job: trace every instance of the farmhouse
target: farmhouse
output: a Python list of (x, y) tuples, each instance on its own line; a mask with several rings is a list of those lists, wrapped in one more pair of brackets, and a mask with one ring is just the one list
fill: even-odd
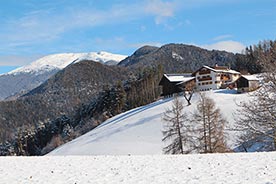
[(234, 83), (240, 76), (240, 72), (238, 72), (234, 70), (229, 69), (228, 67), (222, 66), (217, 66), (217, 65), (213, 67), (205, 66), (204, 66), (197, 70), (191, 75), (195, 77), (195, 81), (197, 90), (204, 91), (214, 89), (212, 90), (229, 87), (234, 87)]
[(186, 88), (186, 86), (194, 85), (195, 81), (194, 79), (196, 79), (189, 73), (185, 73), (187, 74), (164, 74), (160, 82), (159, 83), (160, 86), (162, 86), (162, 92), (163, 90), (162, 96), (169, 96), (175, 93), (178, 93), (184, 91), (182, 90)]
[(224, 88), (228, 88), (226, 87), (232, 88), (236, 87), (236, 80), (240, 78), (240, 72), (238, 72), (234, 70), (229, 69), (228, 67), (222, 66), (217, 66), (217, 65), (213, 67), (205, 66), (204, 66), (192, 73), (180, 74), (164, 74), (159, 84), (162, 88), (163, 92), (162, 96), (169, 96), (175, 93), (183, 92), (183, 90), (190, 90), (191, 85), (192, 86), (196, 88), (197, 90), (202, 91), (219, 89)]
[(252, 75), (243, 75), (236, 81), (237, 87), (237, 92), (240, 93), (253, 91), (257, 89), (260, 85), (259, 83), (259, 79), (256, 76)]

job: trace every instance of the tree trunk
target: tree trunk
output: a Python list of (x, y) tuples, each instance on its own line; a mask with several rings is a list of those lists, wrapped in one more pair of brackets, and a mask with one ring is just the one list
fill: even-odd
[(274, 130), (274, 137), (273, 138), (274, 144), (273, 147), (274, 145), (273, 150), (276, 151), (276, 130)]
[(180, 116), (179, 112), (177, 112), (177, 130), (179, 138), (180, 149), (180, 153), (183, 154), (184, 154), (183, 145), (181, 132), (180, 127), (180, 120), (179, 116)]

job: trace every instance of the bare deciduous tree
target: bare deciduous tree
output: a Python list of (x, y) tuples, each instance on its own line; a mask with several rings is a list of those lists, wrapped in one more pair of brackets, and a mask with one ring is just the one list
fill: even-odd
[(183, 95), (188, 104), (188, 106), (191, 105), (191, 100), (193, 96), (193, 95), (195, 92), (195, 86), (196, 88), (195, 82), (191, 81), (189, 82), (184, 86), (180, 86), (181, 90), (183, 91)]
[(184, 145), (188, 143), (188, 138), (187, 134), (188, 130), (188, 126), (186, 125), (188, 121), (187, 116), (183, 111), (184, 107), (182, 103), (178, 97), (174, 97), (173, 104), (171, 109), (169, 109), (164, 113), (163, 118), (164, 124), (163, 137), (162, 141), (166, 141), (166, 142), (170, 141), (171, 143), (163, 149), (164, 153), (169, 154), (184, 154), (190, 152), (184, 148), (186, 146)]
[(183, 92), (184, 96), (184, 97), (188, 104), (188, 106), (191, 105), (191, 100), (193, 95), (195, 91), (195, 83), (188, 83), (185, 87), (184, 94)]
[(243, 132), (241, 136), (241, 142), (245, 142), (250, 140), (254, 142), (263, 142), (265, 141), (268, 146), (268, 149), (276, 150), (276, 41), (272, 41), (268, 42), (266, 41), (256, 46), (254, 46), (255, 58), (258, 62), (262, 64), (264, 72), (262, 75), (263, 80), (263, 84), (260, 89), (253, 93), (251, 99), (247, 102), (241, 103), (240, 106), (241, 108), (237, 114), (239, 119), (237, 121), (237, 129)]
[(195, 128), (194, 127), (194, 132), (197, 142), (196, 140), (195, 148), (198, 152), (203, 153), (207, 153), (224, 152), (228, 151), (225, 140), (224, 130), (224, 126), (226, 122), (226, 121), (222, 116), (219, 109), (215, 107), (215, 102), (210, 98), (205, 96), (205, 94), (200, 94), (200, 100), (197, 106), (197, 110), (196, 111), (193, 115), (193, 119), (192, 120), (194, 124)]

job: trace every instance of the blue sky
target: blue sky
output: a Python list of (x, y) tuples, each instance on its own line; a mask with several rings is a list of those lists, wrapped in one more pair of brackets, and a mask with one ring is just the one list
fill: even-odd
[(69, 52), (79, 52), (106, 51), (114, 53), (130, 55), (137, 49), (144, 45), (152, 45), (159, 46), (169, 43), (183, 43), (196, 45), (209, 49), (215, 49), (239, 52), (246, 46), (257, 43), (261, 40), (268, 39), (276, 39), (276, 0), (169, 0), (110, 0), (106, 1), (100, 0), (27, 0), (22, 1), (14, 0), (0, 0), (0, 73), (7, 72), (15, 67), (25, 65), (38, 58), (49, 54)]

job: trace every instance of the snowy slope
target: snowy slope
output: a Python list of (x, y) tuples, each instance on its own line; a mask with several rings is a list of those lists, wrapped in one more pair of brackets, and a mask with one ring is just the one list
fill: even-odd
[[(162, 115), (166, 109), (170, 108), (172, 104), (172, 98), (167, 98), (148, 105), (137, 108), (116, 116), (106, 121), (95, 129), (80, 137), (56, 149), (48, 155), (105, 155), (150, 154), (162, 154), (162, 149), (165, 145), (162, 141)], [(213, 98), (225, 117), (229, 122), (226, 128), (233, 128), (235, 123), (233, 116), (237, 108), (237, 104), (242, 101), (251, 98), (246, 94), (235, 94), (236, 90), (217, 90), (208, 92), (207, 95)], [(225, 130), (228, 134), (227, 142), (231, 148), (235, 148), (237, 141), (237, 132), (229, 131)], [(191, 106), (186, 107), (186, 112), (194, 112), (199, 97), (197, 94), (193, 97)]]
[(105, 63), (111, 61), (119, 62), (127, 57), (126, 55), (113, 54), (106, 52), (92, 52), (88, 53), (71, 53), (55, 54), (46, 56), (39, 59), (35, 61), (30, 64), (16, 69), (8, 73), (9, 74), (28, 73), (32, 73), (50, 71), (50, 70), (59, 69), (59, 70), (64, 68), (73, 62), (77, 62), (85, 59), (90, 60), (97, 61), (103, 63)]
[(181, 183), (194, 184), (276, 184), (276, 179), (275, 175), (276, 167), (276, 152), (268, 153), (241, 153), (223, 154), (179, 155), (131, 156), (59, 156), (51, 157), (47, 156), (43, 157), (0, 157), (0, 184), (16, 184), (20, 183), (33, 184), (48, 184), (52, 183), (59, 184), (71, 183), (79, 184), (86, 183), (101, 184), (105, 183), (112, 184), (118, 183), (129, 184), (179, 184)]

